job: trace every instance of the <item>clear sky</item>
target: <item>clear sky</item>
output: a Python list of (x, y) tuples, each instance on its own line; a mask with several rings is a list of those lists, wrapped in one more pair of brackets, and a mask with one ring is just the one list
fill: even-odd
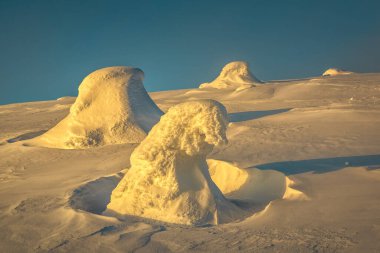
[(145, 73), (145, 87), (150, 91), (198, 87), (200, 83), (210, 81), (217, 76), (221, 68), (227, 63), (234, 60), (244, 60), (250, 62), (251, 70), (258, 78), (265, 80), (299, 78), (318, 75), (331, 66), (359, 72), (380, 72), (380, 0), (374, 0), (235, 0), (153, 0), (149, 1), (139, 0), (130, 1), (96, 0), (0, 0), (0, 104), (27, 101), (55, 99), (62, 96), (76, 96), (78, 86), (84, 77), (97, 68), (120, 65), (140, 67)]

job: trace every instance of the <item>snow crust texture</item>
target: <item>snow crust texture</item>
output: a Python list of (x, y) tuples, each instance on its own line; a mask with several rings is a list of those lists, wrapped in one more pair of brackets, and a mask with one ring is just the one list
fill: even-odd
[(247, 62), (241, 61), (234, 61), (236, 62), (231, 62), (224, 66), (219, 76), (213, 81), (209, 83), (204, 83), (200, 85), (200, 88), (206, 88), (227, 89), (237, 89), (239, 90), (253, 87), (262, 82), (259, 80), (250, 72), (249, 67)]
[(161, 111), (151, 99), (147, 93), (143, 85), (143, 79), (144, 75), (143, 71), (137, 68), (120, 66), (104, 68), (93, 72), (84, 79), (79, 87), (79, 93), (77, 99), (70, 109), (69, 115), (46, 133), (33, 141), (42, 146), (65, 148), (69, 149), (84, 148), (108, 144), (129, 143), (138, 143), (142, 141), (153, 125), (157, 123), (162, 113)]
[(330, 68), (326, 70), (323, 74), (323, 76), (332, 76), (343, 75), (352, 74), (353, 72), (343, 70), (335, 68)]
[(187, 102), (171, 107), (156, 126), (154, 126), (149, 134), (134, 151), (131, 156), (131, 167), (112, 193), (110, 202), (105, 213), (118, 216), (133, 215), (172, 223), (193, 225), (204, 224), (216, 224), (230, 221), (241, 215), (242, 210), (227, 200), (211, 179), (206, 161), (206, 157), (212, 150), (214, 146), (226, 143), (227, 114), (223, 105), (213, 100), (201, 100)]

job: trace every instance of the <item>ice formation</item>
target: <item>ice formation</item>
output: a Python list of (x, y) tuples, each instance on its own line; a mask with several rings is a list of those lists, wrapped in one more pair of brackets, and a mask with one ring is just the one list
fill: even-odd
[(210, 177), (206, 160), (206, 155), (210, 153), (214, 146), (226, 143), (227, 114), (224, 106), (214, 100), (201, 100), (182, 103), (171, 108), (152, 129), (148, 135), (134, 151), (131, 156), (131, 167), (112, 193), (110, 202), (107, 207), (106, 214), (120, 216), (131, 215), (180, 224), (215, 224), (227, 222), (241, 216), (242, 210), (226, 199)]
[(351, 74), (354, 72), (351, 72), (335, 68), (330, 68), (326, 70), (323, 74), (323, 76), (331, 76), (344, 75)]
[(34, 140), (35, 143), (43, 146), (65, 148), (84, 148), (108, 144), (127, 143), (138, 143), (142, 141), (152, 126), (158, 122), (162, 112), (151, 99), (147, 93), (143, 85), (143, 79), (144, 75), (143, 71), (137, 68), (120, 66), (104, 68), (93, 72), (84, 79), (79, 87), (79, 93), (77, 99), (70, 109), (69, 115), (55, 126), (43, 135)]
[(234, 61), (236, 62), (231, 62), (224, 66), (219, 76), (213, 81), (209, 83), (205, 83), (201, 84), (199, 88), (207, 88), (226, 89), (230, 88), (231, 89), (236, 89), (240, 90), (256, 86), (258, 84), (262, 82), (259, 80), (250, 72), (249, 67), (247, 62), (241, 61)]

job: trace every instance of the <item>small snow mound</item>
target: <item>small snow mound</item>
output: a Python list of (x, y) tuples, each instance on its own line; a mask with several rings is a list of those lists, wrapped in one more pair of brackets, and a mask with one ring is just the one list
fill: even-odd
[(351, 72), (335, 68), (330, 68), (324, 72), (323, 75), (324, 76), (331, 76), (344, 75), (351, 74), (354, 72)]
[(55, 100), (58, 101), (62, 101), (74, 98), (70, 96), (63, 96), (65, 97), (60, 97)]
[(79, 93), (75, 103), (71, 106), (69, 115), (46, 133), (32, 141), (38, 145), (50, 147), (67, 148), (84, 148), (109, 144), (128, 143), (137, 143), (144, 139), (147, 133), (153, 125), (157, 123), (162, 113), (146, 92), (142, 82), (144, 75), (143, 71), (137, 68), (120, 66), (122, 67), (109, 67), (94, 71), (84, 79), (79, 87)]
[(249, 67), (247, 62), (241, 61), (234, 61), (236, 62), (231, 62), (224, 66), (219, 76), (213, 81), (209, 83), (205, 83), (201, 84), (199, 88), (206, 88), (227, 89), (234, 89), (241, 90), (253, 87), (262, 82), (259, 80), (250, 72)]
[(305, 194), (300, 191), (293, 188), (294, 182), (282, 173), (275, 170), (262, 170), (255, 168), (243, 169), (224, 161), (209, 159), (207, 161), (210, 173), (212, 179), (225, 196), (229, 199), (258, 204), (269, 204), (269, 202), (277, 199), (298, 200), (306, 200), (308, 199)]
[(148, 135), (134, 151), (131, 156), (131, 167), (112, 193), (111, 200), (107, 207), (105, 214), (121, 217), (129, 215), (138, 216), (171, 223), (195, 225), (224, 223), (241, 217), (243, 211), (225, 198), (219, 189), (211, 179), (206, 161), (206, 157), (212, 150), (214, 146), (226, 143), (227, 113), (223, 105), (213, 100), (199, 100), (186, 102), (170, 108), (157, 125), (154, 126)]

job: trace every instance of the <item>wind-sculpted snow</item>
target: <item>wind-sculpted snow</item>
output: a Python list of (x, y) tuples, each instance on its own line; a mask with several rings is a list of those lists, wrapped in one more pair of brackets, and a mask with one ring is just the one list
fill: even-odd
[(247, 203), (261, 204), (268, 205), (273, 200), (279, 199), (298, 200), (304, 200), (308, 199), (306, 195), (300, 191), (292, 188), (294, 182), (282, 173), (275, 170), (261, 170), (256, 168), (242, 169), (228, 162), (212, 159), (208, 159), (207, 162), (209, 167), (209, 171), (212, 179), (222, 192), (227, 198)]
[(144, 75), (143, 71), (137, 68), (127, 67), (110, 67), (95, 71), (85, 78), (79, 87), (79, 93), (77, 99), (70, 109), (69, 115), (49, 131), (33, 141), (38, 145), (51, 147), (68, 148), (84, 148), (108, 144), (127, 143), (138, 143), (144, 139), (147, 133), (153, 125), (157, 123), (162, 113), (146, 92), (142, 82)]
[(239, 90), (253, 87), (262, 82), (256, 78), (250, 71), (249, 68), (248, 63), (241, 61), (237, 61), (235, 62), (231, 62), (224, 66), (219, 76), (213, 81), (209, 83), (204, 83), (200, 85), (200, 88), (206, 88), (227, 89), (235, 89)]
[(330, 68), (326, 70), (323, 74), (323, 76), (332, 76), (343, 75), (352, 74), (353, 72), (348, 71), (335, 68)]
[[(101, 215), (110, 201), (111, 193), (122, 179), (130, 166), (130, 155), (137, 145), (111, 145), (83, 150), (50, 149), (23, 145), (29, 140), (51, 128), (67, 115), (69, 107), (76, 98), (63, 98), (59, 100), (4, 105), (0, 106), (0, 236), (1, 252), (180, 252), (275, 252), (380, 252), (380, 230), (375, 226), (379, 224), (380, 204), (380, 73), (367, 73), (287, 81), (271, 82), (239, 92), (212, 89), (180, 90), (158, 92), (151, 95), (165, 110), (177, 104), (211, 97), (225, 104), (232, 122), (227, 129), (228, 145), (213, 150), (207, 161), (211, 177), (224, 196), (247, 213), (238, 221), (218, 226), (194, 227), (171, 225), (142, 218), (125, 216), (123, 220)], [(139, 152), (139, 156), (161, 157), (160, 163), (174, 163), (180, 176), (178, 167), (186, 170), (195, 166), (186, 162), (165, 161), (164, 154), (171, 154), (177, 161), (184, 156), (182, 151), (164, 152), (158, 148), (145, 153)], [(166, 142), (177, 146), (181, 139), (171, 127), (165, 134), (176, 138), (172, 140), (165, 137)], [(163, 217), (175, 211), (174, 203), (170, 202), (161, 213)], [(152, 159), (140, 168), (145, 169), (156, 165)], [(184, 127), (184, 117), (174, 121)], [(145, 201), (146, 195), (144, 191), (139, 202)], [(222, 215), (227, 209), (218, 209)], [(152, 195), (152, 189), (148, 188), (148, 195)]]
[(201, 100), (183, 103), (173, 107), (163, 116), (158, 124), (154, 126), (149, 134), (134, 151), (131, 156), (131, 167), (112, 193), (111, 200), (107, 207), (106, 214), (121, 216), (132, 215), (173, 223), (184, 224), (204, 224), (208, 223), (215, 224), (230, 221), (240, 216), (243, 211), (226, 199), (211, 179), (206, 161), (206, 155), (210, 153), (214, 146), (226, 143), (227, 114), (224, 106), (214, 100)]

